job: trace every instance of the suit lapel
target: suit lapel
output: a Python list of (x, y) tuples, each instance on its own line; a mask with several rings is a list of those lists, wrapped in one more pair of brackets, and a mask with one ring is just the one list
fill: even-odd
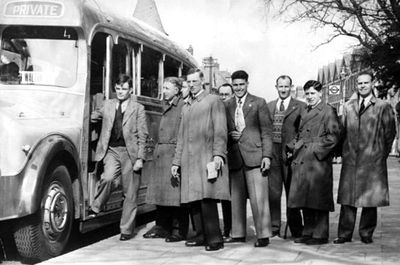
[(112, 128), (114, 123), (116, 113), (116, 109), (117, 103), (118, 101), (114, 99), (113, 98), (110, 102), (110, 104), (105, 105), (106, 109), (105, 110), (104, 115), (108, 115), (110, 117), (107, 119), (109, 122), (110, 123), (106, 126), (109, 128)]
[(134, 106), (132, 99), (130, 98), (128, 102), (128, 104), (125, 110), (123, 117), (123, 125), (125, 125), (125, 124), (129, 119), (132, 114), (133, 114)]
[(286, 119), (286, 117), (287, 117), (294, 111), (298, 108), (298, 106), (297, 102), (296, 102), (292, 99), (291, 98), (288, 106), (288, 108), (285, 112), (285, 116), (284, 119)]
[(246, 118), (247, 114), (248, 114), (252, 107), (252, 103), (254, 100), (253, 96), (250, 94), (248, 94), (244, 103), (243, 108), (242, 106), (244, 118)]

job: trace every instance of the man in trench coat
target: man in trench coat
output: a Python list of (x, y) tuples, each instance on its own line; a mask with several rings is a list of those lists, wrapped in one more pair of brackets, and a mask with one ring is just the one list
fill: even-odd
[[(197, 69), (191, 69), (187, 75), (187, 80), (192, 98), (182, 107), (181, 121), (179, 129), (175, 154), (171, 171), (172, 175), (178, 178), (180, 175), (181, 193), (181, 203), (189, 203), (194, 220), (200, 220), (200, 223), (194, 224), (198, 233), (201, 229), (203, 234), (198, 234), (192, 239), (186, 241), (186, 246), (205, 246), (206, 251), (213, 251), (223, 248), (223, 241), (219, 225), (219, 221), (217, 205), (218, 200), (230, 200), (229, 192), (228, 171), (223, 161), (226, 161), (227, 135), (227, 128), (226, 115), (224, 105), (218, 96), (210, 94), (203, 89), (203, 73)], [(218, 174), (213, 175), (213, 172)]]
[(338, 231), (338, 238), (333, 241), (336, 245), (351, 241), (356, 219), (357, 208), (361, 206), (362, 210), (359, 228), (359, 232), (362, 242), (368, 244), (373, 242), (372, 238), (377, 222), (377, 207), (389, 206), (389, 199), (387, 161), (396, 132), (393, 110), (389, 104), (375, 97), (373, 93), (373, 77), (371, 73), (363, 72), (357, 77), (357, 91), (344, 106), (343, 120), (344, 132), (344, 140), (342, 148), (342, 165), (338, 193), (338, 202), (341, 206)]

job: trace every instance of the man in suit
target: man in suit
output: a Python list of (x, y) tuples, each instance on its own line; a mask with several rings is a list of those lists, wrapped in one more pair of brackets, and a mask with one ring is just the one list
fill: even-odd
[(124, 75), (120, 75), (115, 87), (117, 99), (106, 100), (102, 109), (93, 111), (91, 118), (92, 122), (96, 122), (102, 119), (102, 128), (96, 152), (96, 161), (103, 161), (104, 165), (104, 171), (99, 182), (95, 199), (89, 211), (89, 215), (96, 216), (102, 209), (102, 207), (107, 201), (111, 192), (113, 180), (121, 176), (124, 198), (122, 214), (120, 224), (121, 235), (119, 240), (123, 241), (132, 239), (137, 208), (137, 195), (140, 183), (140, 173), (145, 157), (145, 144), (148, 133), (145, 114), (144, 107), (131, 98), (132, 86), (132, 82), (129, 76)]
[(227, 113), (229, 138), (228, 151), (228, 160), (230, 172), (232, 215), (232, 230), (231, 237), (225, 239), (225, 243), (241, 242), (245, 242), (246, 232), (246, 208), (247, 196), (249, 197), (257, 236), (257, 240), (254, 245), (256, 247), (266, 247), (269, 243), (269, 238), (272, 234), (268, 190), (268, 171), (270, 168), (272, 153), (272, 126), (269, 111), (265, 100), (248, 93), (248, 74), (244, 71), (240, 70), (233, 73), (231, 77), (235, 96), (226, 103)]
[[(300, 120), (300, 114), (307, 104), (298, 100), (292, 98), (290, 95), (292, 87), (292, 79), (286, 75), (282, 75), (277, 78), (276, 83), (276, 88), (278, 92), (279, 98), (268, 103), (268, 107), (270, 112), (273, 125), (273, 147), (272, 158), (269, 181), (269, 200), (271, 213), (272, 227), (272, 232), (273, 236), (280, 235), (281, 221), (281, 205), (282, 187), (285, 187), (286, 198), (288, 197), (290, 182), (290, 164), (287, 159), (285, 147), (289, 142), (295, 138)], [(287, 223), (290, 229), (292, 236), (296, 238), (301, 237), (303, 227), (301, 213), (299, 209), (293, 209), (287, 208)]]
[(373, 75), (368, 72), (361, 72), (357, 78), (357, 92), (345, 103), (343, 114), (344, 139), (342, 149), (342, 165), (339, 183), (337, 203), (341, 204), (338, 231), (338, 237), (334, 241), (335, 245), (351, 241), (356, 219), (357, 208), (362, 208), (359, 229), (359, 234), (363, 243), (368, 244), (373, 242), (372, 236), (377, 224), (377, 207), (389, 206), (389, 195), (387, 161), (396, 132), (394, 113), (390, 104), (375, 97), (373, 91)]
[(227, 126), (225, 109), (223, 103), (216, 95), (212, 95), (203, 89), (203, 73), (196, 69), (191, 69), (186, 76), (190, 88), (191, 98), (182, 108), (181, 121), (177, 139), (176, 149), (171, 170), (172, 175), (179, 179), (181, 184), (181, 203), (189, 203), (197, 233), (195, 237), (186, 241), (186, 246), (205, 246), (206, 251), (214, 251), (223, 248), (223, 241), (220, 230), (217, 206), (218, 200), (230, 200), (229, 192), (228, 171), (224, 163), (226, 159), (227, 137)]

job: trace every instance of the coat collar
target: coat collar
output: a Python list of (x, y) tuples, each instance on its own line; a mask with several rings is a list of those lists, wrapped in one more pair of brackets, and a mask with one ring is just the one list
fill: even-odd
[(377, 100), (375, 96), (373, 94), (372, 96), (368, 104), (367, 104), (362, 112), (363, 113), (359, 113), (359, 107), (360, 109), (359, 102), (359, 97), (357, 92), (355, 92), (350, 98), (348, 102), (348, 103), (351, 107), (354, 112), (359, 115), (363, 114), (371, 105), (375, 105)]
[(167, 103), (163, 103), (165, 104), (164, 107), (163, 114), (164, 114), (172, 108), (172, 106), (177, 106), (181, 98), (180, 96), (176, 96), (171, 100), (173, 101), (169, 104)]
[(301, 124), (303, 124), (312, 119), (319, 114), (320, 114), (323, 109), (324, 105), (325, 104), (321, 101), (320, 103), (309, 111), (308, 112), (307, 108), (303, 111), (302, 120)]
[[(286, 108), (284, 119), (287, 117), (294, 111), (298, 108), (299, 104), (297, 101), (292, 98), (291, 97), (287, 110)], [(269, 109), (271, 117), (273, 118), (273, 116), (276, 110), (276, 106), (278, 101), (278, 99), (271, 101), (271, 103), (269, 105)]]

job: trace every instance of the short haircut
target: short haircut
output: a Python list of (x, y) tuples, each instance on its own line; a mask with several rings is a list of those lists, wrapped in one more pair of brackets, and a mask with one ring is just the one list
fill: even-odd
[(276, 80), (276, 85), (278, 85), (278, 81), (281, 79), (289, 79), (290, 83), (291, 86), (292, 84), (292, 80), (290, 76), (286, 75), (283, 75), (279, 76)]
[(164, 83), (167, 82), (172, 84), (177, 88), (178, 88), (179, 93), (180, 92), (182, 87), (182, 79), (177, 77), (167, 77), (164, 79)]
[(231, 78), (232, 80), (237, 79), (244, 79), (247, 83), (248, 79), (248, 75), (245, 71), (241, 70), (237, 70), (239, 71), (235, 71), (231, 76)]
[(220, 88), (222, 87), (226, 87), (226, 86), (230, 87), (232, 94), (234, 93), (232, 85), (229, 83), (225, 83), (221, 85), (218, 89), (218, 94), (220, 92)]
[(124, 83), (128, 83), (130, 88), (132, 88), (132, 80), (130, 76), (125, 74), (120, 74), (119, 73), (118, 78), (116, 82), (116, 85), (121, 85), (121, 87)]
[(310, 80), (305, 83), (303, 88), (304, 90), (305, 91), (311, 88), (312, 86), (315, 90), (320, 91), (322, 90), (322, 85), (319, 81), (311, 80)]
[(199, 76), (201, 79), (204, 78), (204, 74), (203, 73), (200, 69), (196, 68), (190, 68), (187, 73), (186, 76), (187, 77), (189, 75), (196, 74), (194, 73), (199, 73)]
[(374, 78), (374, 76), (372, 72), (370, 71), (360, 71), (362, 72), (358, 73), (357, 78), (358, 81), (358, 77), (362, 76), (363, 75), (367, 75), (371, 77), (371, 82)]

